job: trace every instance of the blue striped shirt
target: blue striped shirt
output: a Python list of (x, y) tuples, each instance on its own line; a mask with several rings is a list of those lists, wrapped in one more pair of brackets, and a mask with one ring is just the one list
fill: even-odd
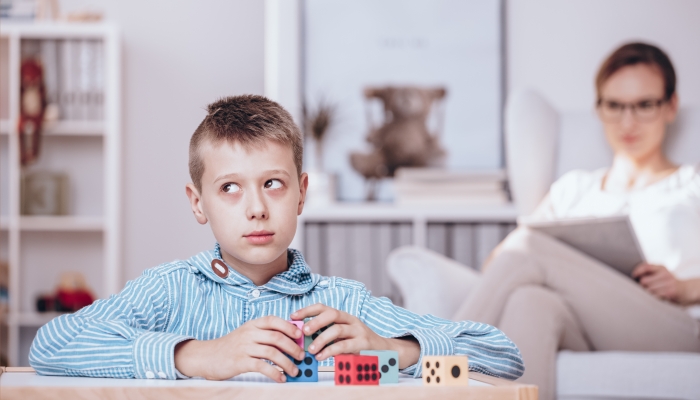
[[(30, 349), (29, 361), (39, 374), (99, 377), (177, 379), (178, 373), (174, 364), (174, 347), (186, 339), (209, 340), (221, 337), (250, 320), (270, 315), (288, 320), (292, 312), (313, 304), (322, 303), (355, 316), (380, 336), (391, 338), (413, 336), (420, 343), (421, 355), (469, 355), (469, 370), (515, 380), (524, 373), (524, 366), (519, 350), (501, 331), (487, 324), (466, 321), (454, 322), (427, 315), (421, 316), (394, 305), (389, 299), (372, 297), (362, 283), (338, 277), (325, 277), (312, 273), (299, 251), (290, 249), (288, 253), (290, 264), (288, 270), (275, 276), (266, 284), (258, 287), (248, 278), (230, 268), (225, 280), (213, 272), (211, 262), (214, 258), (221, 259), (218, 243), (214, 250), (201, 253), (185, 261), (173, 261), (145, 271), (141, 277), (128, 283), (123, 291), (107, 299), (99, 300), (75, 313), (58, 316), (39, 330)], [(421, 362), (401, 371), (421, 377)], [(332, 358), (319, 365), (332, 365)]]

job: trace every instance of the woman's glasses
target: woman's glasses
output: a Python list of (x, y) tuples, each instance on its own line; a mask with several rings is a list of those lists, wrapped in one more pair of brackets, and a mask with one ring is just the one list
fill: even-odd
[(624, 103), (611, 100), (598, 99), (597, 106), (601, 119), (605, 122), (618, 122), (622, 119), (625, 109), (629, 108), (633, 116), (640, 122), (647, 122), (655, 119), (659, 114), (660, 108), (668, 101), (665, 99), (647, 99), (632, 103)]

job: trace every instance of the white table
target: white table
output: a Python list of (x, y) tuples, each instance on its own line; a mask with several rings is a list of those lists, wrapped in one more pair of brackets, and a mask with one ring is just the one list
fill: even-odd
[(0, 368), (0, 400), (11, 399), (105, 399), (204, 399), (208, 400), (241, 398), (299, 400), (328, 399), (338, 400), (349, 399), (395, 399), (399, 400), (416, 399), (434, 399), (447, 400), (454, 399), (537, 400), (537, 386), (523, 385), (470, 372), (469, 387), (425, 387), (420, 379), (402, 376), (399, 383), (379, 386), (334, 386), (333, 372), (320, 372), (318, 383), (297, 383), (277, 384), (258, 373), (248, 373), (227, 381), (181, 380), (177, 381), (39, 376), (30, 368)]

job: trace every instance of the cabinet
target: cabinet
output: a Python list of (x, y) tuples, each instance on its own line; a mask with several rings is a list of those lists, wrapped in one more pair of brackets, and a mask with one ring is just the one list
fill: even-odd
[[(28, 351), (37, 329), (57, 314), (36, 312), (35, 301), (39, 294), (53, 292), (62, 273), (66, 271), (77, 271), (83, 274), (96, 298), (104, 298), (120, 289), (121, 160), (120, 38), (116, 27), (107, 23), (16, 23), (3, 21), (0, 27), (0, 192), (0, 259), (9, 262), (8, 307), (2, 318), (7, 334), (4, 346), (10, 365), (28, 365)], [(25, 167), (21, 166), (19, 154), (18, 121), (20, 109), (20, 68), (22, 59), (33, 51), (43, 62), (48, 101), (59, 103), (59, 120), (45, 126), (38, 162)], [(61, 172), (68, 176), (69, 200), (68, 214), (59, 216), (22, 215), (20, 188), (22, 176), (33, 171)], [(97, 78), (85, 76), (89, 68), (97, 68)]]
[(376, 296), (386, 296), (396, 303), (401, 304), (398, 292), (391, 283), (386, 271), (386, 260), (391, 251), (402, 246), (410, 245), (428, 248), (478, 270), (493, 248), (515, 227), (517, 212), (513, 205), (472, 207), (398, 207), (392, 204), (372, 203), (347, 203), (317, 208), (306, 208), (298, 220), (297, 232), (291, 247), (301, 250), (313, 272), (333, 276), (339, 276), (360, 281)]

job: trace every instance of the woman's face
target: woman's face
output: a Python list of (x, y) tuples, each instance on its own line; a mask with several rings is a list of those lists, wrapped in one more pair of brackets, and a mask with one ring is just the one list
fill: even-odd
[[(644, 64), (637, 64), (622, 68), (609, 77), (602, 86), (600, 92), (602, 102), (598, 107), (598, 113), (603, 123), (606, 138), (616, 155), (624, 155), (635, 160), (642, 160), (662, 150), (663, 141), (666, 125), (674, 120), (677, 112), (677, 98), (675, 94), (669, 101), (663, 101), (665, 88), (663, 77), (657, 67)], [(635, 105), (635, 110), (630, 109), (630, 105)]]

